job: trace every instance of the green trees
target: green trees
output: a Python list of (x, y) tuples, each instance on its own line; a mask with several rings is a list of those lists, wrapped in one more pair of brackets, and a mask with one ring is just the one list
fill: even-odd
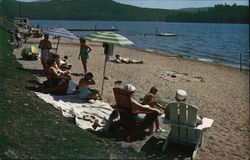
[(70, 20), (105, 20), (128, 21), (155, 21), (178, 22), (198, 22), (221, 23), (249, 23), (249, 12), (248, 14), (249, 6), (238, 6), (235, 4), (231, 6), (226, 4), (216, 5), (207, 9), (204, 8), (194, 12), (190, 12), (181, 10), (153, 9), (137, 7), (118, 3), (111, 0), (52, 0), (48, 2), (32, 2), (28, 3), (22, 2), (18, 2), (14, 0), (2, 0), (0, 3), (0, 14), (4, 14), (11, 18), (19, 16), (19, 6), (21, 6), (21, 17), (27, 17), (31, 19), (47, 19)]

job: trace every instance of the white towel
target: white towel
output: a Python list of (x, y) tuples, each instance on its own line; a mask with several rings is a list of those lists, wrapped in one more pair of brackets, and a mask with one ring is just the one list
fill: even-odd
[(83, 103), (83, 101), (79, 99), (76, 95), (72, 95), (58, 96), (48, 94), (44, 94), (39, 92), (35, 92), (35, 93), (39, 98), (44, 100), (46, 102), (51, 104), (56, 108), (61, 110), (64, 117), (75, 117), (75, 119), (76, 125), (83, 129), (93, 129), (92, 126), (96, 119), (97, 120), (99, 121), (99, 125), (96, 130), (99, 130), (103, 128), (107, 123), (109, 116), (112, 112), (113, 110), (109, 104), (101, 101), (97, 100), (96, 101), (92, 100), (88, 103)]

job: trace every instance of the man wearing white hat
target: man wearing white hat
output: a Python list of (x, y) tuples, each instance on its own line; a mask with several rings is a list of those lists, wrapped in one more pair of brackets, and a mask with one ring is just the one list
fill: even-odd
[[(186, 91), (181, 89), (177, 90), (176, 93), (175, 98), (177, 102), (182, 103), (180, 102), (185, 103), (187, 95)], [(169, 118), (169, 112), (168, 107), (167, 105), (165, 112), (165, 116), (168, 120)], [(201, 118), (197, 115), (197, 124), (202, 124)]]
[(139, 103), (132, 98), (131, 98), (136, 89), (132, 84), (126, 84), (124, 87), (125, 90), (129, 92), (131, 100), (132, 106), (133, 109), (141, 111), (152, 111), (158, 114), (161, 114), (161, 111), (157, 109), (153, 108), (152, 108), (148, 105), (143, 105)]
[(124, 89), (129, 92), (129, 94), (131, 101), (131, 105), (133, 110), (142, 111), (142, 112), (145, 111), (153, 112), (152, 114), (148, 114), (140, 113), (136, 115), (136, 121), (142, 123), (140, 124), (144, 124), (140, 126), (146, 129), (149, 123), (154, 122), (155, 122), (157, 118), (161, 113), (161, 111), (157, 109), (153, 108), (148, 105), (143, 105), (139, 103), (132, 98), (132, 96), (136, 89), (133, 85), (129, 84), (128, 84), (124, 86)]

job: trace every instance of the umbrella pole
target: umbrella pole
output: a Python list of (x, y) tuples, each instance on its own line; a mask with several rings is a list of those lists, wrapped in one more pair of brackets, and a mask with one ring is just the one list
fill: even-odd
[(103, 96), (103, 90), (104, 84), (104, 80), (106, 68), (106, 64), (108, 56), (107, 53), (105, 56), (105, 60), (103, 74), (103, 79), (102, 83), (101, 96)]
[(56, 55), (58, 48), (61, 37), (59, 37), (57, 44), (56, 50), (55, 53)]

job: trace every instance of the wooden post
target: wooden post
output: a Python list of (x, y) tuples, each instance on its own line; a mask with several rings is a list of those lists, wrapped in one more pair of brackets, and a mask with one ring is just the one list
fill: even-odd
[(107, 53), (105, 56), (105, 60), (103, 74), (103, 79), (102, 83), (101, 96), (103, 96), (103, 92), (104, 82), (105, 77), (106, 65), (108, 57)]
[(240, 53), (240, 71), (242, 71), (242, 53)]
[(55, 54), (57, 53), (58, 48), (61, 37), (59, 37), (56, 49)]

